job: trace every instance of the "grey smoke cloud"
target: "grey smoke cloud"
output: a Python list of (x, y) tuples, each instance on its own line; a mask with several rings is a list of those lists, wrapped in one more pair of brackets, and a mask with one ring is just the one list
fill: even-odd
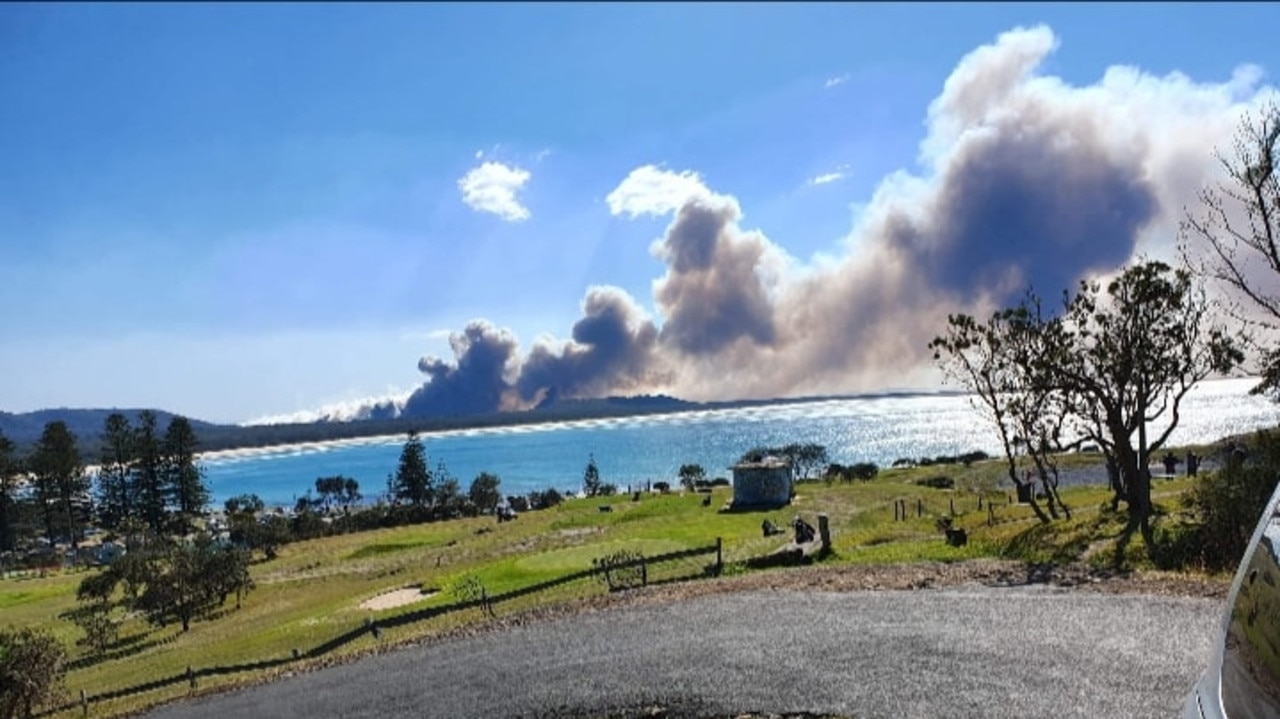
[(450, 344), (455, 355), (455, 363), (429, 356), (420, 359), (418, 367), (429, 379), (406, 400), (402, 413), (407, 416), (422, 417), (450, 416), (494, 411), (509, 406), (510, 376), (518, 367), (518, 343), (512, 334), (483, 320), (476, 320), (469, 323), (462, 332), (451, 335)]
[(554, 397), (588, 397), (643, 389), (664, 383), (669, 379), (655, 354), (659, 331), (635, 301), (623, 291), (613, 287), (596, 287), (589, 290), (583, 302), (583, 317), (572, 327), (572, 342), (559, 349), (546, 342), (535, 344), (524, 362), (516, 386), (524, 402), (542, 400), (549, 394)]
[(651, 249), (666, 271), (654, 282), (654, 320), (640, 304), (617, 288), (589, 289), (570, 342), (539, 341), (522, 360), (514, 337), (486, 323), (473, 323), (454, 345), (455, 361), (423, 360), (428, 381), (406, 404), (406, 415), (448, 407), (489, 408), (527, 405), (545, 396), (576, 397), (661, 391), (700, 400), (862, 391), (924, 384), (935, 379), (925, 347), (953, 311), (983, 313), (1015, 300), (1029, 284), (1050, 297), (1088, 275), (1112, 271), (1137, 253), (1169, 257), (1183, 207), (1196, 203), (1196, 190), (1218, 176), (1212, 149), (1227, 145), (1241, 113), (1275, 95), (1255, 68), (1243, 67), (1227, 83), (1196, 83), (1178, 73), (1158, 78), (1131, 68), (1111, 68), (1098, 82), (1078, 88), (1037, 71), (1059, 42), (1047, 27), (1012, 30), (961, 59), (928, 110), (918, 175), (900, 171), (884, 179), (849, 235), (847, 253), (833, 262), (802, 264), (760, 232), (743, 229), (744, 215), (735, 197), (711, 190), (696, 173), (645, 166), (632, 171), (606, 199), (615, 216), (670, 216), (672, 221)]
[(668, 264), (668, 273), (655, 285), (655, 298), (666, 321), (661, 330), (662, 343), (688, 354), (714, 353), (743, 338), (759, 345), (771, 345), (776, 339), (773, 312), (763, 280), (757, 271), (770, 247), (764, 236), (738, 233), (736, 228), (740, 213), (737, 203), (729, 198), (695, 198), (681, 207), (662, 241), (656, 248), (656, 254)]

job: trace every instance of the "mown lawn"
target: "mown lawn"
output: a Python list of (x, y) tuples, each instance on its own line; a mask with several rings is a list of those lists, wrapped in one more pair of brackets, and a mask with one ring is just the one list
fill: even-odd
[[(683, 493), (576, 500), (505, 523), (485, 517), (343, 535), (283, 546), (277, 559), (256, 563), (251, 570), (257, 586), (238, 611), (230, 605), (216, 618), (193, 623), (188, 633), (175, 626), (154, 629), (135, 617), (123, 622), (120, 643), (101, 660), (75, 644), (82, 632), (63, 615), (76, 606), (75, 591), (86, 571), (59, 573), (44, 577), (0, 580), (0, 624), (48, 628), (68, 646), (73, 664), (65, 682), (72, 699), (82, 690), (91, 696), (195, 669), (243, 664), (303, 653), (376, 620), (456, 603), (462, 579), (475, 576), (491, 596), (589, 569), (593, 560), (624, 549), (650, 556), (722, 543), (724, 561), (736, 572), (744, 560), (769, 553), (784, 544), (791, 534), (763, 538), (760, 525), (767, 519), (783, 527), (797, 514), (816, 526), (818, 512), (829, 516), (835, 552), (825, 561), (839, 563), (895, 563), (927, 560), (950, 561), (992, 556), (1042, 562), (1087, 559), (1120, 533), (1123, 517), (1103, 510), (1111, 494), (1103, 488), (1072, 488), (1063, 493), (1074, 518), (1041, 526), (1027, 507), (1009, 503), (1006, 491), (995, 489), (1003, 466), (989, 461), (969, 467), (948, 466), (887, 470), (870, 483), (799, 483), (793, 505), (777, 511), (733, 513), (718, 511), (731, 497), (730, 488), (716, 488), (710, 508), (702, 505), (703, 494)], [(389, 628), (377, 639), (365, 633), (315, 661), (328, 661), (485, 619), (483, 612), (475, 608)], [(588, 578), (497, 606), (498, 615), (605, 592), (605, 584)], [(186, 683), (90, 706), (94, 717), (125, 713), (189, 692)], [(376, 612), (361, 608), (361, 603), (388, 590), (422, 587), (423, 597), (412, 605)], [(1176, 521), (1178, 496), (1190, 480), (1157, 482), (1154, 499), (1168, 514), (1160, 521)], [(946, 546), (936, 520), (954, 511), (953, 525), (969, 532), (967, 547)], [(265, 672), (200, 678), (200, 688), (254, 680)], [(714, 558), (706, 555), (677, 562), (673, 573), (697, 574)], [(914, 481), (940, 475), (955, 478), (957, 490), (920, 487)], [(895, 519), (895, 502), (905, 502), (907, 517)], [(298, 669), (294, 662), (266, 673)]]

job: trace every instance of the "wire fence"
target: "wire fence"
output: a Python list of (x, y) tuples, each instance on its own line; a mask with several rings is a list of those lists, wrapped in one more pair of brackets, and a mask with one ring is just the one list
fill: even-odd
[(534, 603), (529, 598), (573, 585), (597, 583), (611, 591), (619, 591), (636, 587), (689, 580), (717, 575), (723, 570), (723, 543), (718, 537), (714, 544), (647, 557), (637, 554), (619, 553), (596, 560), (593, 567), (535, 584), (491, 595), (479, 586), (477, 596), (449, 604), (429, 607), (371, 619), (306, 651), (294, 649), (290, 655), (233, 665), (218, 665), (200, 668), (187, 667), (184, 671), (135, 685), (93, 694), (80, 691), (77, 699), (33, 715), (41, 717), (80, 709), (86, 717), (91, 705), (185, 684), (192, 690), (197, 689), (201, 679), (277, 668), (298, 662), (322, 658), (367, 636), (379, 641), (384, 631), (422, 623), (433, 619), (475, 610), (494, 616), (501, 605), (515, 611)]

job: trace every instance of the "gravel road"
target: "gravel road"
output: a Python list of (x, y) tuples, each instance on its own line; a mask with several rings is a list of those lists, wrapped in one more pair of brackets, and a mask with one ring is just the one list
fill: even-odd
[(1219, 597), (1099, 592), (1041, 584), (1002, 587), (964, 584), (933, 589), (850, 591), (762, 589), (688, 597), (678, 602), (633, 602), (397, 650), (229, 694), (221, 694), (162, 707), (148, 716), (160, 719), (247, 717), (640, 717), (727, 717), (762, 714), (856, 717), (1176, 717), (1182, 699), (1202, 669), (1223, 604)]

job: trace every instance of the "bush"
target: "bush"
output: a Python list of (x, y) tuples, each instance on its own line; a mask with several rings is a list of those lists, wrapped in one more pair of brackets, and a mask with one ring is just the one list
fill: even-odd
[(608, 555), (592, 560), (593, 567), (599, 572), (598, 576), (600, 580), (608, 584), (611, 591), (633, 588), (643, 586), (647, 583), (647, 575), (643, 555), (636, 551), (623, 549)]
[(916, 480), (914, 483), (919, 486), (923, 486), (938, 489), (950, 489), (954, 488), (954, 480), (949, 477), (940, 475)]
[(1253, 438), (1246, 453), (1231, 453), (1222, 469), (1215, 473), (1200, 475), (1197, 482), (1183, 496), (1183, 506), (1191, 512), (1198, 529), (1199, 559), (1207, 568), (1215, 570), (1233, 568), (1244, 554), (1256, 526), (1276, 485), (1276, 477), (1280, 469), (1280, 434), (1261, 430)]
[(54, 636), (46, 631), (24, 628), (0, 630), (0, 719), (30, 716), (37, 710), (61, 698), (66, 650)]
[(665, 494), (669, 492), (671, 487), (670, 483), (663, 481), (659, 481), (652, 484), (652, 488), (662, 494)]
[(850, 475), (854, 478), (865, 481), (871, 480), (878, 474), (879, 470), (878, 466), (874, 463), (863, 462), (855, 464), (848, 468)]
[(553, 488), (549, 488), (541, 491), (536, 490), (529, 493), (526, 509), (531, 509), (538, 510), (550, 508), (563, 503), (563, 497), (560, 492)]

